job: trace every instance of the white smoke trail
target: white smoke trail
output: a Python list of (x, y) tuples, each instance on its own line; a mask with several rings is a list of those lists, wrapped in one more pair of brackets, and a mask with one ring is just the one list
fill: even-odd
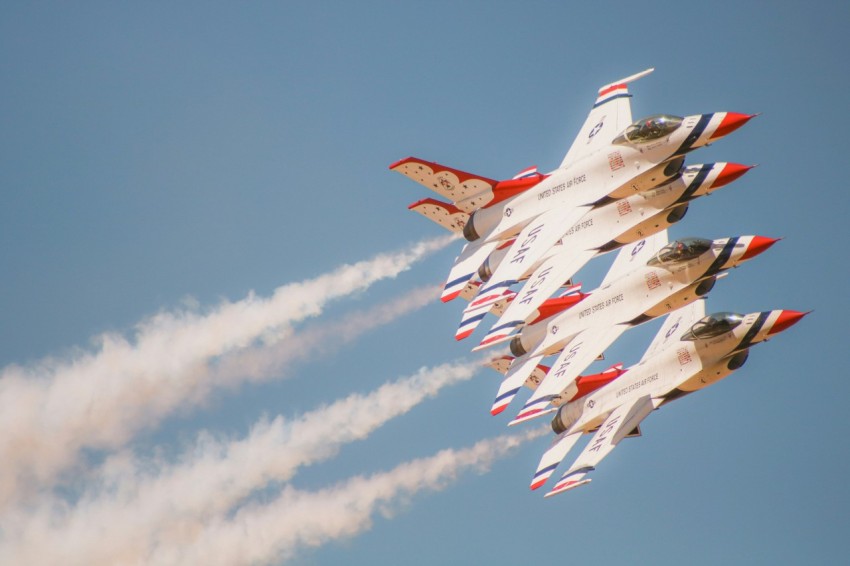
[(266, 487), (269, 483), (288, 481), (298, 468), (334, 456), (342, 445), (363, 438), (392, 418), (402, 415), (427, 398), (435, 396), (443, 387), (471, 378), (481, 366), (479, 362), (459, 362), (421, 370), (415, 375), (385, 384), (370, 394), (355, 394), (291, 420), (280, 418), (257, 424), (245, 439), (226, 442), (203, 436), (193, 451), (174, 464), (162, 464), (158, 467), (123, 456), (113, 458), (106, 464), (96, 488), (83, 496), (71, 507), (46, 498), (37, 509), (25, 508), (6, 514), (0, 522), (0, 563), (76, 563), (86, 564), (144, 562), (153, 550), (162, 546), (190, 544), (206, 525), (227, 513), (252, 491)]
[(335, 321), (318, 323), (310, 327), (306, 327), (285, 338), (241, 351), (223, 358), (211, 371), (210, 383), (230, 383), (234, 380), (261, 380), (284, 373), (293, 362), (308, 359), (316, 354), (318, 348), (324, 357), (342, 346), (351, 342), (369, 330), (389, 323), (436, 300), (439, 296), (439, 289), (428, 286), (414, 289), (401, 296), (364, 310), (347, 313)]
[(205, 526), (190, 544), (176, 545), (162, 544), (144, 562), (154, 564), (192, 564), (225, 565), (270, 563), (291, 558), (300, 548), (320, 546), (329, 541), (353, 536), (370, 528), (373, 515), (378, 511), (388, 515), (398, 503), (421, 491), (445, 489), (460, 473), (470, 470), (484, 473), (494, 461), (505, 456), (526, 440), (546, 434), (546, 429), (537, 429), (522, 435), (508, 435), (482, 441), (466, 449), (442, 451), (433, 456), (402, 464), (390, 471), (366, 477), (355, 477), (332, 487), (315, 492), (303, 492), (286, 485), (277, 499), (269, 504), (256, 504), (243, 507), (230, 519), (221, 517)]
[(47, 359), (31, 367), (9, 366), (0, 375), (0, 509), (39, 486), (48, 485), (63, 471), (74, 465), (81, 449), (107, 449), (121, 446), (139, 429), (152, 426), (179, 407), (196, 404), (208, 394), (209, 363), (221, 356), (250, 347), (261, 337), (272, 344), (275, 331), (279, 337), (289, 324), (320, 314), (329, 301), (363, 290), (380, 279), (394, 277), (427, 255), (444, 247), (454, 238), (450, 236), (415, 244), (411, 249), (344, 266), (316, 278), (279, 287), (269, 299), (251, 295), (239, 302), (227, 302), (204, 314), (184, 311), (160, 313), (138, 324), (133, 342), (114, 334), (100, 336), (100, 349), (92, 353), (81, 353), (68, 360)]

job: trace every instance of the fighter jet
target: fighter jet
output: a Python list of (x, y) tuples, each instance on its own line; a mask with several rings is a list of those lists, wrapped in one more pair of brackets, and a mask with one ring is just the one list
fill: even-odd
[(530, 486), (535, 490), (543, 485), (583, 433), (596, 432), (574, 463), (563, 475), (547, 496), (554, 495), (590, 482), (586, 476), (624, 437), (640, 435), (639, 425), (653, 410), (673, 400), (716, 383), (744, 365), (747, 359), (750, 347), (768, 339), (799, 321), (806, 313), (790, 310), (775, 310), (742, 314), (720, 312), (705, 317), (704, 300), (698, 300), (669, 316), (639, 363), (629, 368), (615, 380), (587, 395), (562, 405), (552, 422), (552, 428), (558, 436), (542, 458)]
[[(544, 300), (550, 296), (592, 258), (609, 252), (663, 230), (684, 217), (692, 200), (710, 194), (717, 189), (730, 183), (746, 173), (752, 166), (721, 162), (686, 167), (678, 178), (657, 188), (591, 209), (565, 233), (559, 242), (519, 279), (528, 279), (518, 296), (485, 337), (482, 344), (503, 338), (506, 332), (515, 332)], [(491, 293), (479, 293), (464, 311), (456, 339), (462, 339), (471, 334), (492, 303), (503, 298), (506, 291), (500, 289)], [(478, 270), (478, 277), (484, 281), (489, 281), (493, 271), (499, 268), (509, 250), (505, 242), (487, 257)]]
[[(428, 163), (410, 157), (389, 167), (453, 199), (453, 207), (471, 214), (462, 232), (469, 243), (455, 261), (442, 295), (443, 300), (453, 299), (473, 276), (482, 262), (503, 240), (516, 236), (507, 257), (482, 292), (492, 292), (499, 287), (509, 287), (524, 272), (537, 261), (592, 207), (609, 199), (620, 199), (658, 186), (678, 176), (686, 153), (729, 134), (751, 119), (752, 115), (724, 112), (686, 116), (656, 115), (632, 122), (627, 84), (653, 72), (649, 69), (600, 88), (595, 102), (580, 131), (558, 169), (547, 175), (536, 174), (520, 188), (499, 190), (499, 184), (495, 181), (433, 164), (430, 173), (420, 176), (418, 172), (427, 169)], [(453, 187), (442, 191), (443, 180)]]
[(756, 256), (774, 244), (778, 240), (761, 236), (745, 236), (710, 240), (699, 238), (687, 238), (668, 243), (665, 230), (646, 239), (622, 248), (599, 288), (591, 292), (579, 303), (546, 319), (525, 326), (510, 342), (510, 350), (516, 357), (500, 387), (490, 412), (497, 414), (504, 410), (542, 357), (560, 352), (550, 371), (511, 424), (538, 417), (552, 410), (546, 407), (550, 400), (571, 384), (575, 377), (626, 330), (677, 309), (708, 293), (723, 272)]

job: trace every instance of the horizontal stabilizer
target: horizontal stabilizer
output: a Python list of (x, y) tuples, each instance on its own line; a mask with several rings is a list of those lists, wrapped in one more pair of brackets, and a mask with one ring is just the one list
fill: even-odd
[[(533, 391), (543, 379), (550, 369), (548, 366), (539, 363), (526, 380), (523, 385)], [(485, 365), (493, 369), (503, 375), (505, 375), (514, 359), (512, 356), (505, 355), (491, 360)]]
[(483, 262), (499, 244), (499, 242), (484, 242), (480, 241), (467, 243), (455, 261), (441, 295), (441, 301), (447, 302), (459, 296), (463, 291), (467, 284), (477, 273), (478, 269)]
[(434, 222), (453, 233), (461, 233), (465, 225), (469, 218), (469, 214), (460, 210), (452, 204), (443, 202), (436, 199), (426, 198), (409, 205), (409, 209), (417, 213)]
[(485, 365), (489, 367), (504, 376), (507, 372), (510, 366), (514, 359), (515, 358), (511, 356), (505, 355), (489, 360)]
[(496, 415), (504, 411), (513, 399), (529, 377), (536, 368), (541, 357), (536, 355), (535, 357), (523, 357), (513, 360), (506, 374), (505, 378), (500, 385), (496, 398), (491, 408), (491, 414)]
[(482, 340), (480, 344), (472, 349), (473, 352), (479, 351), (507, 341), (512, 339), (514, 336), (513, 332), (523, 324), (521, 321), (516, 321), (508, 326), (495, 329), (491, 329), (490, 333)]
[(532, 409), (525, 410), (507, 424), (510, 426), (514, 426), (521, 423), (532, 420), (545, 415), (550, 414), (558, 410), (558, 407), (548, 404), (546, 405), (539, 405)]
[(563, 433), (555, 438), (549, 449), (542, 456), (532, 480), (530, 487), (534, 491), (542, 486), (554, 472), (560, 463), (576, 443), (582, 434), (580, 430), (571, 434)]
[(550, 497), (592, 482), (591, 478), (583, 479), (587, 473), (593, 470), (592, 468), (577, 470), (566, 476), (561, 478), (557, 484), (543, 497)]
[(498, 301), (491, 306), (489, 312), (494, 315), (498, 317), (502, 315), (511, 303), (516, 297), (516, 292), (508, 290), (505, 294), (503, 298)]
[(469, 301), (474, 299), (478, 292), (482, 283), (479, 279), (470, 279), (461, 291), (459, 297), (464, 300)]
[(494, 308), (501, 303), (506, 302), (513, 298), (515, 293), (507, 289), (503, 291), (501, 300), (493, 304), (481, 308), (464, 311), (461, 322), (455, 336), (456, 340), (461, 340), (471, 335), (487, 314)]
[[(489, 197), (483, 200), (488, 203), (492, 196), (492, 190), (497, 184), (496, 180), (476, 175), (413, 157), (408, 157), (389, 166), (391, 170), (398, 172), (455, 203), (466, 200), (475, 195), (486, 192), (490, 193)], [(465, 212), (470, 212), (481, 206), (480, 202), (477, 207), (460, 205), (461, 209)]]

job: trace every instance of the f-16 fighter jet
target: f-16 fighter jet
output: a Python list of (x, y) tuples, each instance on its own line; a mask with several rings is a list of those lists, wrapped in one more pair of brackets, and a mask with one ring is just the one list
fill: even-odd
[(546, 319), (527, 325), (511, 340), (510, 349), (516, 357), (506, 375), (491, 410), (494, 415), (504, 410), (542, 357), (560, 352), (550, 371), (511, 424), (515, 424), (550, 412), (549, 401), (570, 385), (576, 376), (627, 329), (682, 307), (710, 291), (721, 272), (747, 261), (770, 247), (777, 240), (760, 236), (744, 236), (713, 240), (689, 238), (667, 243), (667, 234), (665, 230), (646, 239), (625, 247), (621, 250), (599, 288), (591, 292), (579, 303)]
[[(681, 220), (687, 211), (690, 201), (708, 194), (740, 177), (753, 167), (738, 164), (722, 163), (695, 165), (684, 168), (681, 176), (656, 188), (592, 209), (564, 234), (559, 243), (552, 247), (521, 279), (528, 279), (518, 296), (484, 339), (482, 345), (503, 339), (506, 335), (517, 331), (535, 309), (592, 258), (654, 234)], [(504, 288), (491, 293), (479, 293), (465, 310), (456, 339), (462, 339), (472, 333), (476, 325), (482, 320), (490, 305), (504, 296)], [(488, 282), (492, 272), (500, 267), (509, 251), (505, 245), (500, 245), (484, 262), (478, 270), (478, 277)]]
[(639, 363), (629, 368), (614, 381), (585, 396), (562, 405), (551, 424), (558, 437), (542, 457), (530, 487), (536, 489), (543, 485), (583, 433), (596, 432), (574, 463), (546, 496), (551, 496), (590, 482), (586, 476), (624, 437), (640, 435), (639, 425), (653, 410), (684, 395), (704, 388), (724, 378), (745, 364), (751, 346), (766, 340), (796, 323), (807, 313), (790, 310), (774, 310), (743, 315), (725, 312), (705, 316), (704, 300), (699, 300), (669, 316)]
[(450, 176), (437, 173), (435, 168), (420, 175), (430, 164), (410, 157), (389, 167), (439, 192), (440, 178), (447, 179), (454, 189), (441, 192), (451, 193), (454, 206), (463, 211), (472, 211), (462, 233), (470, 243), (464, 248), (451, 271), (442, 296), (445, 301), (455, 297), (501, 240), (516, 236), (506, 258), (482, 292), (489, 293), (512, 284), (537, 261), (592, 207), (612, 199), (620, 199), (658, 186), (678, 176), (686, 153), (728, 134), (750, 120), (751, 115), (723, 112), (687, 116), (657, 115), (632, 122), (627, 84), (650, 73), (653, 68), (601, 87), (594, 105), (579, 133), (558, 169), (548, 175), (537, 178), (508, 198), (502, 198), (508, 191), (498, 192), (498, 182), (442, 167)]

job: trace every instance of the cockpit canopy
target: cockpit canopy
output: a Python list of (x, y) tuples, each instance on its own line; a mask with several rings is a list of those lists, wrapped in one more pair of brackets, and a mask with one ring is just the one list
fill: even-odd
[(667, 136), (680, 127), (683, 121), (683, 117), (661, 114), (647, 117), (637, 121), (628, 126), (620, 136), (613, 143), (624, 143), (641, 144), (662, 138)]
[(701, 255), (712, 248), (713, 241), (701, 238), (685, 238), (683, 239), (674, 241), (665, 246), (654, 255), (646, 264), (650, 266), (661, 266), (674, 264), (689, 261)]
[(730, 312), (719, 312), (705, 317), (701, 319), (692, 326), (689, 331), (684, 334), (681, 339), (691, 341), (716, 337), (731, 331), (743, 322), (743, 315)]

